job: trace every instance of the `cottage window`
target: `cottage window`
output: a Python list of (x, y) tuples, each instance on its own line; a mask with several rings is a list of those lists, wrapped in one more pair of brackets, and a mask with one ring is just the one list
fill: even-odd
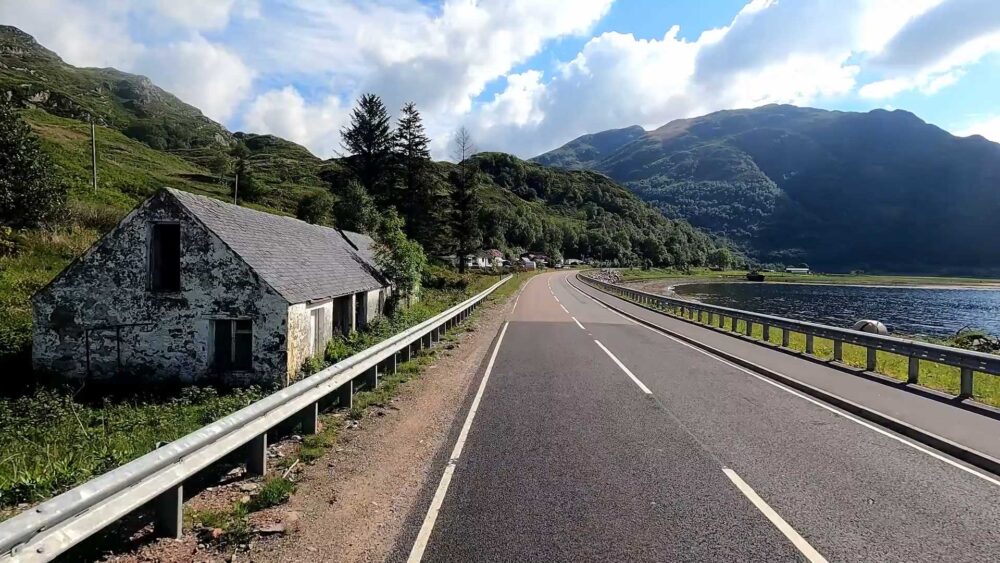
[(151, 243), (150, 276), (151, 288), (155, 291), (180, 291), (180, 225), (175, 223), (153, 223), (151, 231)]
[(218, 371), (230, 371), (234, 370), (247, 371), (252, 370), (252, 351), (253, 337), (251, 320), (238, 320), (226, 319), (213, 321), (214, 344), (213, 355), (213, 366)]

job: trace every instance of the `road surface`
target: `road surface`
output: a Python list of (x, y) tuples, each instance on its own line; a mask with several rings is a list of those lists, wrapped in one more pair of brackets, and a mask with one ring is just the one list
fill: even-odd
[(636, 323), (601, 305), (587, 294), (609, 298), (562, 272), (530, 279), (495, 344), (467, 416), (463, 413), (421, 513), (399, 554), (412, 560), (448, 561), (1000, 561), (1000, 481), (986, 474)]

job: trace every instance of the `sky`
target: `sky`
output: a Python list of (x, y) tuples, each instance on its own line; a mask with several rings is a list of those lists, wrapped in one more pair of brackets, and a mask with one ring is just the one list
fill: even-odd
[(501, 150), (525, 157), (535, 156), (584, 134), (637, 124), (651, 130), (673, 120), (728, 109), (783, 102), (835, 110), (905, 109), (957, 135), (980, 134), (1000, 143), (1000, 0), (93, 0), (0, 0), (0, 23), (18, 26), (73, 65), (115, 68), (144, 75), (234, 131), (275, 134), (302, 144), (324, 159), (342, 151), (339, 134), (358, 95), (369, 91), (380, 95), (394, 114), (403, 103), (413, 101), (422, 113), (436, 158), (447, 158), (453, 131), (466, 126), (480, 150)]

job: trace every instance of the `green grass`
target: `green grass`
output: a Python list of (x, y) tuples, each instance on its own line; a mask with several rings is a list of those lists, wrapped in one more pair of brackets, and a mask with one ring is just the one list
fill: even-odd
[(282, 504), (286, 502), (295, 491), (296, 487), (295, 483), (286, 478), (278, 476), (274, 476), (266, 480), (264, 484), (256, 495), (247, 504), (247, 508), (249, 512), (254, 512)]
[(264, 397), (267, 393), (257, 387), (221, 394), (210, 388), (191, 387), (169, 400), (148, 399), (118, 400), (106, 399), (97, 405), (77, 401), (69, 392), (39, 388), (32, 395), (0, 399), (0, 488), (0, 508), (8, 508), (19, 503), (39, 501), (153, 450), (158, 442), (172, 441)]
[[(20, 504), (40, 501), (152, 450), (158, 442), (172, 441), (264, 397), (267, 393), (257, 387), (219, 395), (214, 389), (191, 387), (175, 398), (149, 397), (145, 399), (117, 400), (108, 398), (96, 404), (79, 400), (66, 390), (39, 388), (32, 393), (14, 398), (0, 399), (0, 499), (0, 510)], [(468, 275), (455, 287), (427, 290), (420, 301), (342, 342), (342, 352), (350, 355), (437, 314), (496, 282), (496, 276)], [(379, 389), (356, 394), (354, 415), (370, 405), (385, 405), (397, 391), (400, 385), (418, 374), (433, 359), (428, 351), (401, 365), (395, 375), (382, 379)], [(329, 423), (321, 434), (304, 437), (300, 457), (305, 461), (317, 460), (336, 440), (339, 428)], [(516, 289), (527, 275), (521, 275), (504, 285), (491, 299), (503, 299)], [(37, 260), (42, 254), (32, 253)]]
[[(920, 361), (919, 385), (958, 396), (960, 390), (960, 368), (927, 361)], [(986, 404), (1000, 407), (1000, 377), (974, 372), (973, 398)], [(882, 351), (876, 351), (876, 372), (901, 381), (906, 381), (908, 372), (908, 358), (903, 356)], [(842, 363), (858, 368), (865, 368), (867, 364), (867, 348), (845, 343), (842, 349)], [(832, 361), (834, 356), (833, 341), (828, 339), (814, 338), (812, 356), (824, 360)], [(790, 332), (788, 348), (801, 353), (805, 353), (807, 341), (806, 334)], [(738, 320), (734, 331), (733, 318), (726, 318), (722, 329), (742, 335), (746, 335), (746, 321)], [(782, 341), (782, 330), (773, 327), (769, 332), (769, 343), (780, 346)], [(763, 340), (763, 327), (756, 322), (751, 329), (751, 337), (756, 340)], [(675, 308), (668, 308), (663, 311), (680, 318), (679, 310)], [(714, 317), (712, 326), (718, 327), (718, 317)], [(708, 317), (707, 312), (704, 317), (706, 322), (701, 324), (707, 325)], [(698, 320), (697, 314), (694, 320)]]

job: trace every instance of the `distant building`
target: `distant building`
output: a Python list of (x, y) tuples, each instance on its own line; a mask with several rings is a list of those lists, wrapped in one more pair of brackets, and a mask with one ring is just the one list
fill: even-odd
[(33, 362), (36, 369), (68, 377), (132, 383), (151, 381), (240, 383), (287, 382), (296, 375), (304, 359), (321, 352), (335, 332), (347, 333), (368, 323), (381, 313), (390, 288), (375, 266), (371, 238), (258, 211), (171, 189), (162, 189), (146, 200), (32, 298), (34, 321)]
[(810, 274), (810, 268), (806, 267), (786, 267), (785, 270), (786, 273), (801, 274)]

